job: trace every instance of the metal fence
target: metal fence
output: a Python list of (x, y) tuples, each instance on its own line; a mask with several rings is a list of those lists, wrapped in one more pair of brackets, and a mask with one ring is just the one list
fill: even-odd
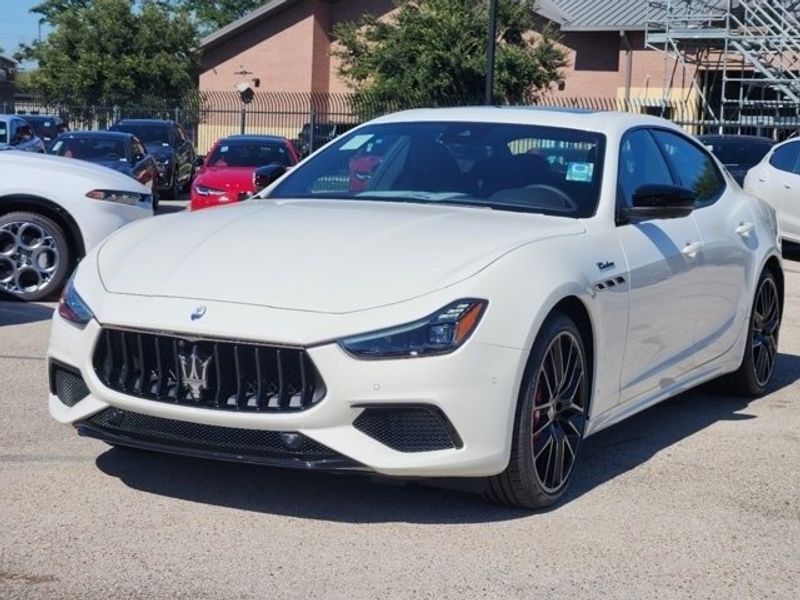
[[(121, 118), (150, 118), (173, 119), (183, 126), (195, 143), (199, 153), (204, 154), (218, 138), (239, 133), (280, 135), (296, 141), (305, 135), (304, 142), (312, 148), (325, 140), (327, 136), (314, 134), (333, 124), (342, 125), (337, 129), (345, 129), (391, 110), (402, 108), (400, 100), (395, 107), (347, 94), (261, 92), (254, 94), (250, 102), (244, 103), (238, 93), (210, 92), (192, 96), (177, 102), (162, 101), (158, 106), (135, 105), (125, 106), (76, 106), (47, 104), (34, 98), (18, 98), (13, 102), (0, 104), (1, 112), (27, 114), (56, 114), (67, 120), (71, 129), (104, 129)], [(711, 133), (726, 133), (758, 135), (780, 140), (797, 134), (800, 123), (800, 106), (768, 103), (743, 110), (736, 119), (719, 120), (698, 100), (651, 98), (635, 98), (631, 99), (547, 96), (538, 100), (537, 105), (603, 111), (620, 111), (661, 116), (676, 122), (692, 134)], [(476, 104), (466, 100), (462, 105)]]

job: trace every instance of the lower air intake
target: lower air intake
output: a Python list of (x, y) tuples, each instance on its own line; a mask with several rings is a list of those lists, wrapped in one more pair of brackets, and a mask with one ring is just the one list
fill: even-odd
[(109, 408), (77, 424), (80, 433), (116, 444), (194, 456), (304, 468), (327, 468), (334, 469), (359, 467), (356, 463), (300, 433), (257, 430), (215, 426), (162, 418), (122, 410), (115, 408)]
[(89, 395), (89, 391), (79, 371), (75, 369), (64, 366), (59, 363), (50, 362), (50, 384), (51, 392), (56, 395), (63, 404), (69, 407), (75, 406), (79, 402)]
[(463, 447), (461, 440), (448, 418), (438, 408), (430, 406), (376, 406), (366, 408), (354, 421), (353, 426), (363, 433), (394, 450), (402, 452), (423, 452)]

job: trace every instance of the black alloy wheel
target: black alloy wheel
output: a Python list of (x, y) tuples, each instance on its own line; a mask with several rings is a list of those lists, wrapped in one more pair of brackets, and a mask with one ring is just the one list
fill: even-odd
[(502, 474), (489, 478), (487, 496), (493, 501), (512, 506), (539, 509), (555, 503), (563, 495), (572, 477), (584, 434), (588, 412), (590, 375), (582, 338), (574, 322), (563, 314), (555, 313), (546, 320), (535, 342), (521, 390), (509, 465)]
[(777, 358), (779, 334), (782, 314), (782, 303), (775, 275), (768, 269), (762, 273), (757, 285), (751, 312), (749, 332), (742, 361), (737, 371), (723, 378), (723, 391), (742, 396), (758, 397), (765, 393), (774, 373)]

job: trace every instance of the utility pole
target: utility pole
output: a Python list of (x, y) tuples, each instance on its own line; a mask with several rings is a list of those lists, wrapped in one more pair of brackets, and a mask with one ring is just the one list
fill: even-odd
[(486, 76), (485, 105), (494, 105), (494, 89), (495, 67), (496, 36), (497, 24), (497, 4), (498, 0), (489, 0), (488, 38)]

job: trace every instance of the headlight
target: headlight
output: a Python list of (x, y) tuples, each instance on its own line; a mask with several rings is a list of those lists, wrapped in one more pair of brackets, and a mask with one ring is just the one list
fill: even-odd
[(197, 194), (203, 196), (221, 196), (227, 193), (226, 191), (199, 185), (195, 185), (194, 189)]
[(484, 300), (470, 299), (463, 299), (449, 305), (426, 318), (415, 322), (388, 329), (356, 336), (340, 340), (339, 345), (349, 353), (360, 358), (409, 358), (450, 353), (462, 345), (474, 331), (483, 314), (488, 303)]
[(98, 200), (106, 201), (130, 205), (136, 205), (140, 203), (148, 202), (151, 198), (149, 194), (142, 194), (134, 192), (107, 190), (92, 190), (86, 194), (86, 197)]
[(82, 326), (88, 323), (94, 316), (88, 305), (81, 297), (76, 290), (72, 278), (67, 282), (58, 304), (58, 312), (60, 316), (73, 323)]

